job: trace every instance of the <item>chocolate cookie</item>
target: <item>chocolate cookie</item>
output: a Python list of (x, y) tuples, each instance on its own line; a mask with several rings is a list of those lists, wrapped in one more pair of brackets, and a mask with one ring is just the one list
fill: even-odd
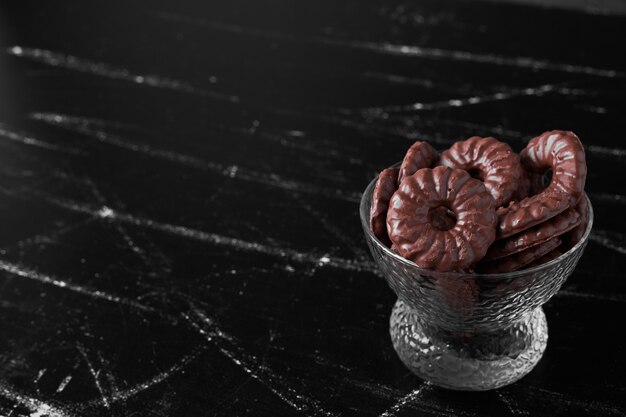
[(583, 194), (578, 202), (574, 208), (574, 209), (580, 216), (580, 220), (579, 225), (574, 228), (568, 233), (563, 237), (564, 245), (566, 249), (570, 249), (578, 243), (583, 236), (587, 228), (589, 219), (589, 209), (588, 200), (586, 194)]
[(520, 269), (538, 259), (557, 248), (561, 244), (561, 240), (557, 237), (525, 250), (503, 258), (493, 261), (480, 263), (477, 270), (481, 273), (505, 273), (514, 271)]
[(513, 236), (496, 241), (492, 244), (484, 258), (485, 262), (505, 257), (524, 250), (544, 242), (554, 237), (559, 236), (571, 230), (579, 225), (581, 217), (575, 209), (569, 209), (564, 212), (542, 223)]
[(498, 207), (509, 202), (518, 189), (522, 170), (519, 157), (507, 144), (492, 137), (482, 138), (476, 136), (454, 144), (441, 154), (439, 164), (453, 168), (463, 169), (469, 172), (471, 176), (482, 181), (487, 189), (494, 198)]
[[(521, 161), (529, 175), (533, 194), (543, 191), (559, 191), (565, 194), (564, 198), (568, 200), (570, 206), (574, 205), (583, 193), (587, 172), (584, 148), (578, 137), (573, 132), (555, 130), (544, 133), (532, 139), (520, 154)], [(552, 173), (551, 178), (548, 185), (544, 187), (544, 176), (550, 169)]]
[(418, 170), (422, 168), (429, 168), (433, 166), (437, 160), (438, 155), (435, 149), (427, 142), (417, 141), (407, 151), (401, 165), (398, 180), (398, 186), (404, 178), (413, 175)]
[(498, 223), (497, 238), (501, 239), (516, 234), (545, 221), (561, 213), (569, 208), (568, 199), (560, 192), (549, 192), (545, 191), (541, 193), (524, 199), (518, 202), (512, 202), (509, 206), (498, 209)]
[(531, 182), (525, 169), (523, 166), (521, 166), (519, 184), (517, 191), (514, 194), (512, 198), (513, 201), (520, 201), (530, 196), (531, 194)]
[[(463, 170), (439, 166), (433, 169), (425, 168), (404, 179), (391, 198), (387, 215), (387, 228), (390, 239), (398, 253), (421, 267), (441, 271), (453, 271), (465, 268), (482, 258), (495, 238), (496, 215), (495, 210), (495, 201), (481, 181), (474, 179)], [(442, 207), (449, 211), (448, 215), (455, 219), (454, 226), (447, 230), (441, 230), (435, 226), (438, 222), (433, 222), (433, 215), (439, 215)]]
[(475, 307), (478, 302), (480, 291), (478, 283), (473, 278), (449, 277), (436, 277), (436, 282), (437, 290), (435, 295), (439, 301), (443, 302), (446, 307), (462, 317), (469, 318), (472, 314)]
[(506, 237), (518, 233), (547, 220), (564, 211), (575, 204), (583, 193), (587, 170), (584, 149), (578, 137), (571, 132), (554, 130), (543, 134), (531, 140), (527, 146), (521, 153), (522, 164), (531, 177), (531, 184), (536, 189), (539, 183), (538, 176), (543, 176), (547, 170), (552, 170), (552, 177), (549, 185), (538, 194), (526, 198), (499, 211), (498, 238)]
[(387, 168), (380, 173), (374, 188), (370, 213), (370, 229), (380, 241), (389, 247), (391, 243), (387, 234), (386, 223), (387, 212), (389, 205), (390, 198), (396, 190), (396, 186), (399, 170), (398, 168)]
[(542, 265), (553, 260), (557, 258), (563, 254), (560, 250), (556, 249), (544, 255), (536, 260), (526, 265), (525, 268), (526, 269)]

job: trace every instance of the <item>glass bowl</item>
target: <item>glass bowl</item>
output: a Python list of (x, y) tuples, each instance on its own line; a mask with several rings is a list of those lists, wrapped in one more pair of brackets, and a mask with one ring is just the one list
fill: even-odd
[(529, 373), (540, 360), (546, 348), (548, 335), (546, 318), (541, 307), (557, 292), (573, 271), (585, 248), (593, 224), (593, 212), (590, 202), (587, 228), (581, 240), (563, 255), (544, 264), (515, 272), (494, 274), (460, 273), (444, 273), (422, 268), (393, 252), (375, 237), (369, 227), (369, 215), (376, 178), (367, 186), (360, 203), (360, 216), (367, 243), (374, 259), (387, 282), (398, 298), (392, 310), (390, 321), (390, 332), (393, 345), (402, 362), (418, 376), (439, 386), (451, 389), (477, 391), (494, 389), (513, 383)]

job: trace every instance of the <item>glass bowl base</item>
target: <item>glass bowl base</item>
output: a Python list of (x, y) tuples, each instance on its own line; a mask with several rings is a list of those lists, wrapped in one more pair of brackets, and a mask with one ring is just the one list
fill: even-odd
[(530, 312), (519, 321), (505, 325), (501, 329), (487, 332), (452, 332), (435, 328), (421, 319), (418, 314), (402, 301), (398, 300), (393, 308), (390, 321), (390, 332), (394, 348), (405, 366), (421, 378), (448, 389), (472, 391), (481, 391), (494, 389), (508, 385), (518, 380), (530, 372), (540, 360), (546, 348), (548, 335), (546, 318), (542, 309), (538, 308)]

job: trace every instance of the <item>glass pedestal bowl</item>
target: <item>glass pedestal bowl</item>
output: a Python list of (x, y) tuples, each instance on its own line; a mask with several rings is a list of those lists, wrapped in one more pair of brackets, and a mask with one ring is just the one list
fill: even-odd
[(421, 268), (390, 250), (374, 236), (369, 227), (369, 215), (375, 179), (366, 188), (360, 203), (360, 217), (370, 251), (382, 274), (398, 298), (392, 310), (390, 321), (390, 332), (393, 345), (402, 362), (418, 376), (439, 386), (451, 389), (477, 391), (494, 389), (513, 383), (530, 372), (540, 360), (547, 346), (548, 332), (546, 318), (541, 307), (555, 294), (573, 271), (585, 248), (593, 222), (593, 212), (590, 202), (587, 228), (581, 240), (563, 255), (542, 265), (519, 271), (498, 274), (442, 273)]

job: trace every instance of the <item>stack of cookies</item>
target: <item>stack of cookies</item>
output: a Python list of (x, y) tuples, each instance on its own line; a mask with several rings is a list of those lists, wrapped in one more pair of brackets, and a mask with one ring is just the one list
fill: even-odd
[(393, 251), (423, 268), (444, 272), (505, 273), (542, 264), (558, 257), (578, 242), (586, 230), (588, 210), (584, 188), (587, 170), (584, 149), (578, 137), (572, 132), (554, 130), (536, 136), (518, 155), (505, 143), (493, 138), (473, 137), (456, 143), (440, 154), (427, 142), (417, 142), (409, 148), (400, 166), (385, 169), (380, 173), (373, 194), (370, 216), (370, 227), (375, 236)]

